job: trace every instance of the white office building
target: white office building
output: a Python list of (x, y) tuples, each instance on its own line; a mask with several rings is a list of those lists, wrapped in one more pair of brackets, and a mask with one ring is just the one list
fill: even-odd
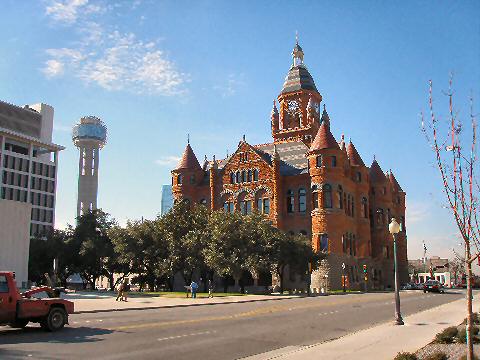
[[(45, 104), (28, 105), (21, 107), (0, 101), (0, 217), (2, 224), (0, 224), (0, 269), (17, 271), (17, 283), (21, 284), (27, 280), (29, 237), (44, 234), (53, 229), (55, 221), (55, 200), (57, 177), (58, 152), (65, 148), (52, 143), (53, 120), (54, 108)], [(27, 232), (24, 228), (27, 223)], [(12, 212), (17, 215), (12, 217)]]

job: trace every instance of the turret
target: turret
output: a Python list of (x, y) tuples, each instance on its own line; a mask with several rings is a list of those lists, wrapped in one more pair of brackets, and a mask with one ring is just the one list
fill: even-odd
[(197, 201), (191, 197), (196, 197), (195, 190), (194, 192), (195, 186), (199, 185), (203, 178), (204, 173), (188, 141), (187, 145), (184, 151), (181, 159), (176, 168), (172, 172), (172, 190), (175, 200), (186, 199), (189, 201)]
[(368, 170), (354, 145), (350, 139), (346, 151), (348, 156), (350, 168), (350, 175), (352, 180), (355, 184), (355, 212), (357, 215), (357, 228), (356, 235), (358, 251), (358, 255), (361, 257), (371, 256), (371, 249), (369, 211), (369, 187)]
[[(318, 250), (327, 250), (334, 253), (341, 252), (341, 242), (342, 234), (338, 231), (334, 225), (339, 217), (343, 216), (343, 212), (336, 211), (342, 206), (343, 198), (336, 196), (337, 192), (338, 184), (342, 183), (344, 171), (343, 166), (346, 160), (344, 155), (330, 130), (330, 122), (325, 120), (320, 127), (311, 145), (307, 155), (312, 186), (312, 239), (314, 248)], [(321, 237), (326, 235), (328, 235), (328, 249), (322, 248)]]
[(273, 105), (271, 113), (271, 124), (272, 138), (279, 129), (279, 115), (278, 110), (276, 106), (276, 102), (274, 99), (273, 104)]

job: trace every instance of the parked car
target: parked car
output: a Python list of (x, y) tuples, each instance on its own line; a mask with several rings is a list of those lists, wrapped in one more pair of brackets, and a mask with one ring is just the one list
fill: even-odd
[(413, 283), (408, 283), (402, 286), (402, 290), (416, 290), (418, 289), (417, 284)]
[(429, 292), (435, 292), (444, 293), (445, 291), (444, 285), (438, 281), (436, 280), (427, 280), (429, 281), (425, 282), (423, 289), (424, 293)]

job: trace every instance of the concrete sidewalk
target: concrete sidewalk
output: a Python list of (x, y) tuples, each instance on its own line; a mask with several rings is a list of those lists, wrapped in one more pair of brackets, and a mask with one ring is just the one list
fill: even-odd
[[(466, 315), (466, 299), (462, 299), (411, 315), (404, 318), (405, 326), (399, 326), (393, 325), (393, 312), (392, 316), (392, 322), (383, 324), (345, 336), (335, 340), (309, 346), (293, 346), (246, 358), (250, 360), (265, 360), (269, 359), (294, 360), (320, 359), (325, 360), (348, 360), (352, 359), (361, 360), (383, 359), (391, 360), (401, 351), (414, 352), (431, 342), (437, 333), (450, 326), (455, 326), (462, 322)], [(479, 295), (474, 296), (474, 311), (478, 310), (480, 299)]]
[(183, 307), (204, 305), (227, 304), (236, 303), (255, 302), (295, 298), (299, 296), (279, 295), (256, 295), (234, 296), (228, 296), (208, 298), (178, 298), (138, 296), (133, 296), (129, 297), (127, 302), (119, 301), (115, 301), (116, 295), (109, 293), (71, 293), (62, 295), (63, 298), (73, 301), (75, 305), (75, 314), (88, 313), (120, 311), (162, 308), (175, 307)]

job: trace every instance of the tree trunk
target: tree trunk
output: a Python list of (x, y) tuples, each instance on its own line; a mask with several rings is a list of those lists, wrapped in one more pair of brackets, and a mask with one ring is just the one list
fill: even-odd
[(109, 282), (109, 286), (111, 291), (114, 291), (115, 290), (114, 277), (113, 273), (110, 273), (108, 278)]
[(281, 271), (278, 271), (279, 278), (280, 282), (280, 294), (283, 294), (284, 288), (284, 266), (282, 266), (280, 270)]
[(234, 279), (235, 283), (234, 284), (234, 291), (235, 291), (240, 287), (239, 282), (240, 282), (240, 278), (237, 276), (235, 276)]
[(228, 280), (227, 276), (224, 276), (223, 279), (224, 293), (227, 293), (228, 289)]
[(473, 344), (472, 333), (473, 323), (472, 325), (473, 320), (472, 301), (472, 282), (473, 278), (472, 273), (472, 267), (470, 259), (470, 246), (468, 242), (466, 244), (466, 254), (465, 259), (467, 271), (467, 322), (466, 326), (467, 346), (467, 360), (473, 360)]

